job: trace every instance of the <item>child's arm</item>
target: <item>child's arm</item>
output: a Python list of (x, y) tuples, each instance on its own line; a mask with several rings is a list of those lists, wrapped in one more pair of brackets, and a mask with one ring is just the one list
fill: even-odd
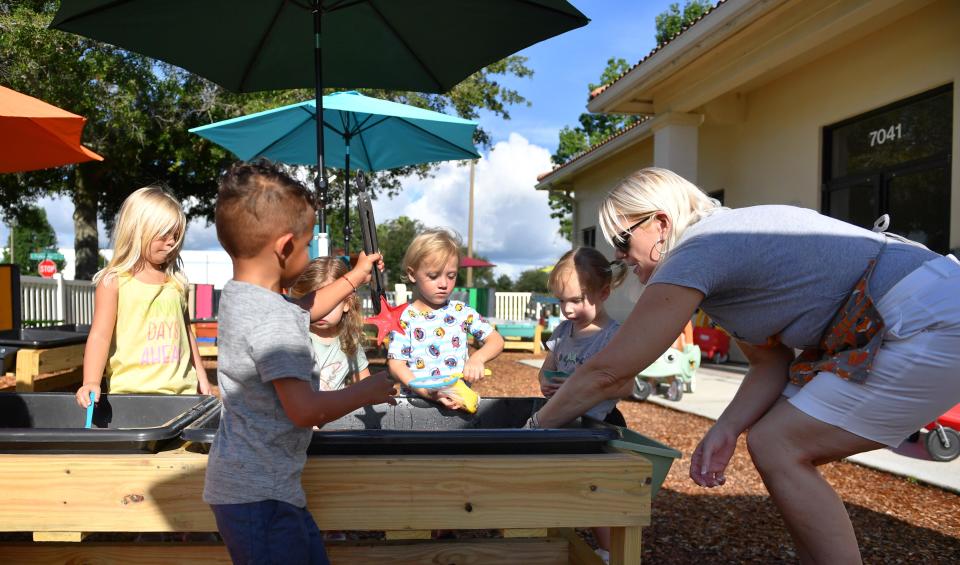
[(368, 378), (371, 374), (369, 368), (365, 368), (355, 374), (355, 383)]
[(541, 392), (546, 398), (550, 398), (560, 387), (562, 383), (558, 383), (550, 379), (545, 376), (545, 371), (556, 371), (557, 369), (556, 362), (552, 351), (548, 353), (548, 354), (539, 372), (538, 377)]
[[(414, 375), (407, 365), (405, 360), (400, 359), (388, 359), (388, 369), (393, 378), (405, 385), (414, 379)], [(453, 399), (438, 394), (434, 390), (411, 388), (411, 390), (418, 395), (433, 401), (439, 402), (449, 409), (458, 409), (462, 406)]]
[(463, 370), (464, 380), (470, 383), (476, 382), (483, 378), (484, 372), (484, 365), (495, 358), (502, 352), (504, 344), (504, 338), (495, 330), (485, 337), (482, 347), (469, 356)]
[(184, 320), (188, 335), (190, 346), (192, 359), (198, 381), (198, 389), (200, 394), (207, 395), (211, 394), (211, 387), (204, 368), (197, 343), (195, 334), (192, 330), (188, 312), (184, 310)]
[(341, 302), (355, 292), (358, 287), (369, 282), (371, 278), (371, 273), (373, 268), (383, 269), (383, 263), (380, 253), (368, 255), (361, 251), (356, 267), (332, 283), (303, 296), (295, 301), (304, 309), (310, 311), (311, 317), (311, 322), (317, 322), (327, 315)]
[(294, 378), (281, 378), (272, 381), (281, 403), (288, 418), (297, 426), (307, 428), (315, 426), (322, 426), (347, 414), (356, 409), (367, 405), (385, 403), (396, 404), (394, 397), (396, 393), (395, 383), (384, 371), (341, 390), (319, 392), (312, 389), (311, 382)]
[(83, 377), (82, 384), (76, 394), (76, 398), (79, 405), (85, 408), (90, 405), (89, 392), (95, 392), (95, 402), (99, 402), (101, 392), (100, 387), (112, 340), (117, 318), (118, 298), (118, 279), (112, 275), (107, 275), (100, 281), (95, 290), (95, 303), (93, 320), (84, 350), (83, 363)]

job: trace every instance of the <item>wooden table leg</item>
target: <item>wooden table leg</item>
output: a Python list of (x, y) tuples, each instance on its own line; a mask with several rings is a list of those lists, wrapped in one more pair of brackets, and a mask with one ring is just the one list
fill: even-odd
[(611, 527), (610, 565), (639, 565), (641, 562), (641, 539), (642, 527), (638, 526), (632, 526), (628, 527)]

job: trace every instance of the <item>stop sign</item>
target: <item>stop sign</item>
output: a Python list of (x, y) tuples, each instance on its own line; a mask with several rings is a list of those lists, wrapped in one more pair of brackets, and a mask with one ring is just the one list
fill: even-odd
[(57, 271), (57, 267), (55, 262), (49, 258), (43, 260), (39, 262), (38, 266), (38, 270), (40, 275), (45, 278), (52, 278)]

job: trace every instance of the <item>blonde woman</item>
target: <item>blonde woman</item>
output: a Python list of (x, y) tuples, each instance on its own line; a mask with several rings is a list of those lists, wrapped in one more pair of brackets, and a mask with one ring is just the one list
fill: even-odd
[(578, 416), (602, 400), (628, 394), (636, 374), (655, 360), (673, 341), (698, 306), (735, 337), (751, 365), (734, 399), (699, 444), (691, 458), (690, 477), (702, 487), (721, 487), (739, 435), (750, 429), (746, 445), (794, 540), (802, 563), (858, 563), (861, 559), (855, 534), (842, 502), (817, 469), (819, 465), (886, 446), (894, 446), (953, 405), (960, 396), (960, 263), (952, 256), (941, 256), (918, 244), (890, 234), (877, 233), (793, 206), (758, 206), (732, 210), (721, 207), (689, 182), (668, 170), (644, 168), (618, 184), (601, 206), (600, 219), (605, 236), (646, 287), (628, 318), (608, 346), (577, 370), (529, 424), (534, 427), (553, 427)]
[[(315, 388), (320, 391), (340, 390), (346, 386), (349, 380), (355, 382), (370, 376), (363, 345), (363, 318), (359, 296), (353, 293), (336, 305), (325, 317), (310, 324), (310, 335), (314, 358), (313, 379)], [(291, 297), (299, 298), (335, 282), (348, 273), (350, 269), (345, 262), (338, 257), (319, 257), (312, 260), (291, 289)]]
[(148, 186), (133, 192), (122, 204), (114, 229), (114, 255), (108, 265), (93, 277), (96, 286), (94, 317), (84, 353), (83, 382), (76, 394), (78, 403), (85, 407), (90, 404), (89, 393), (94, 392), (96, 402), (100, 400), (102, 378), (106, 373), (110, 393), (154, 393), (171, 394), (210, 393), (210, 385), (202, 366), (195, 338), (190, 330), (186, 304), (187, 282), (181, 270), (179, 256), (186, 229), (186, 218), (177, 201), (160, 187)]

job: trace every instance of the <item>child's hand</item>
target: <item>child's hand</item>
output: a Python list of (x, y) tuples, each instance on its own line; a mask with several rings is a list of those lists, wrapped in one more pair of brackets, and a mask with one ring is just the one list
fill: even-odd
[(95, 403), (99, 402), (101, 392), (99, 384), (83, 384), (77, 392), (76, 397), (77, 402), (81, 407), (86, 408), (90, 406), (90, 392), (95, 393)]
[[(382, 271), (384, 267), (381, 254), (375, 253), (369, 255), (361, 251), (358, 257), (356, 266), (350, 271), (356, 273), (355, 277), (359, 280), (361, 276), (363, 281), (356, 285), (368, 283), (371, 279), (372, 268), (375, 266)], [(357, 279), (350, 279), (355, 283)]]
[(212, 388), (210, 382), (205, 378), (198, 380), (198, 390), (201, 395), (212, 395)]
[(482, 379), (484, 375), (484, 363), (475, 357), (471, 357), (465, 364), (462, 372), (463, 376), (463, 380), (470, 384), (476, 383)]
[(562, 383), (556, 381), (547, 377), (541, 373), (539, 379), (540, 388), (541, 392), (545, 398), (551, 398), (559, 389)]
[(453, 410), (460, 410), (463, 406), (460, 402), (452, 398), (446, 396), (436, 391), (430, 391), (430, 398), (441, 404), (446, 408)]
[(367, 405), (385, 403), (396, 405), (397, 383), (386, 371), (381, 371), (350, 386), (350, 388), (358, 392), (363, 400), (363, 405)]

